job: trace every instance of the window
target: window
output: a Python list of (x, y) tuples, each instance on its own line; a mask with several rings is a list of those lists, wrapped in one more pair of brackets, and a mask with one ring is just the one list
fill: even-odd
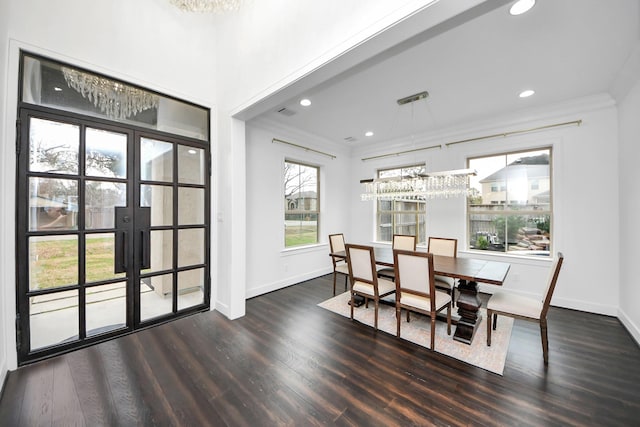
[(318, 243), (319, 205), (319, 167), (308, 165), (286, 160), (284, 168), (284, 192), (285, 214), (285, 247), (291, 247)]
[[(394, 234), (416, 235), (417, 240), (417, 244), (426, 244), (426, 205), (425, 200), (401, 199), (399, 200), (378, 200), (377, 205), (377, 233), (376, 240), (382, 242), (392, 242), (392, 238)], [(382, 179), (396, 177), (409, 177), (426, 173), (425, 165), (414, 165), (412, 166), (391, 169), (379, 170), (377, 176)]]
[(470, 193), (467, 212), (468, 218), (469, 248), (525, 255), (550, 255), (552, 206), (551, 205), (551, 148), (546, 148), (532, 151), (509, 153), (485, 157), (468, 159), (468, 166), (478, 172), (470, 181)]

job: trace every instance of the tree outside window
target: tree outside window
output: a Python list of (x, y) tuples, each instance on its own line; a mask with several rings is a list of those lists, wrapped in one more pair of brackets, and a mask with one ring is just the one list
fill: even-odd
[(285, 215), (285, 247), (301, 246), (318, 243), (319, 223), (319, 171), (318, 167), (287, 160), (284, 166), (284, 193)]
[(468, 167), (477, 171), (477, 176), (471, 177), (469, 184), (474, 197), (468, 197), (468, 249), (487, 250), (522, 255), (550, 255), (552, 206), (551, 201), (551, 148), (523, 152), (505, 153), (498, 155), (468, 159)]

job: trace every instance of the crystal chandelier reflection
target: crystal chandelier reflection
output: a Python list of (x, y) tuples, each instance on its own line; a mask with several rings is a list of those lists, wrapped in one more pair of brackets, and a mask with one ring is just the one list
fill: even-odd
[(360, 180), (364, 187), (361, 196), (362, 201), (379, 200), (423, 200), (441, 198), (449, 198), (470, 195), (469, 177), (476, 175), (476, 171), (472, 169), (462, 169), (430, 173), (413, 177)]
[(238, 10), (242, 0), (170, 0), (171, 4), (175, 5), (182, 10), (190, 12), (204, 12), (202, 13), (210, 12), (215, 13)]
[(113, 80), (77, 70), (72, 68), (62, 67), (62, 71), (67, 84), (91, 102), (104, 114), (110, 118), (122, 120), (143, 111), (153, 108), (158, 108), (159, 104), (159, 97), (147, 91), (123, 84)]

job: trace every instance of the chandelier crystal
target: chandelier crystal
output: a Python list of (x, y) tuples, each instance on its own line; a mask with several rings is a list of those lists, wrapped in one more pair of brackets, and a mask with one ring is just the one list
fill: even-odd
[(182, 10), (190, 12), (217, 13), (238, 10), (242, 0), (170, 0), (171, 4), (175, 5)]
[(150, 92), (127, 85), (113, 80), (89, 73), (86, 73), (72, 68), (62, 67), (62, 72), (67, 84), (91, 102), (104, 114), (111, 118), (123, 120), (140, 112), (153, 108), (158, 108), (159, 104), (159, 97)]
[(477, 173), (472, 169), (462, 169), (447, 171), (437, 172), (411, 177), (361, 180), (363, 191), (360, 198), (364, 201), (379, 200), (423, 200), (439, 198), (449, 198), (470, 195), (469, 177)]

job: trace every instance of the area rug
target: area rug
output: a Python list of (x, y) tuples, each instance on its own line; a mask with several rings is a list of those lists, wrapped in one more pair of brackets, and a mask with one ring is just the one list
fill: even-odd
[[(452, 325), (451, 336), (446, 334), (446, 321), (436, 321), (436, 328), (435, 351), (502, 376), (513, 325), (513, 319), (505, 316), (498, 318), (498, 328), (492, 332), (492, 346), (486, 346), (486, 310), (481, 307), (482, 320), (476, 332), (471, 345), (452, 340), (456, 325)], [(430, 343), (430, 317), (411, 312), (411, 321), (407, 324), (405, 313), (403, 309), (401, 328), (401, 338), (429, 349)], [(349, 292), (345, 292), (321, 303), (318, 306), (350, 319)], [(395, 336), (396, 329), (395, 306), (387, 304), (380, 304), (378, 323), (378, 329)], [(354, 320), (373, 327), (374, 321), (374, 306), (372, 302), (367, 309), (364, 304), (354, 309)]]

